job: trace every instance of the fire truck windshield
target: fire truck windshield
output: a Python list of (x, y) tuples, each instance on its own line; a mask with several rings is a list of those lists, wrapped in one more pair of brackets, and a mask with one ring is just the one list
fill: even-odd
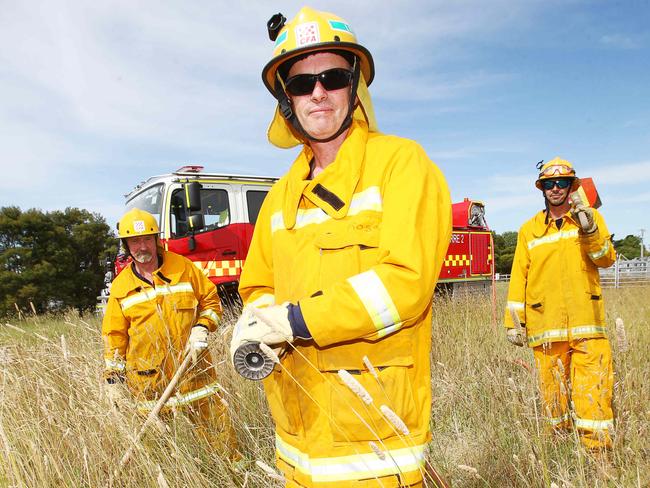
[(152, 214), (156, 218), (160, 225), (162, 224), (161, 219), (163, 196), (163, 192), (164, 184), (159, 184), (146, 189), (129, 200), (126, 204), (126, 209), (127, 211), (133, 208), (138, 208), (146, 211)]

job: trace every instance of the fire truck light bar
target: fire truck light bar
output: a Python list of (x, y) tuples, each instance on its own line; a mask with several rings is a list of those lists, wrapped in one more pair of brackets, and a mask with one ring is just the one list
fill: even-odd
[(198, 173), (202, 171), (203, 171), (204, 167), (205, 166), (197, 165), (186, 165), (176, 170), (176, 173)]

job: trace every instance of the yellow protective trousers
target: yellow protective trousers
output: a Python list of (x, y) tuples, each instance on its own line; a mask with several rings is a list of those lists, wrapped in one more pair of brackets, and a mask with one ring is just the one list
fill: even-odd
[(610, 343), (606, 337), (547, 343), (533, 348), (535, 361), (539, 374), (540, 388), (542, 395), (543, 413), (554, 429), (567, 429), (574, 427), (578, 432), (584, 446), (589, 449), (611, 448), (612, 443), (610, 432), (613, 427), (612, 397), (613, 385), (613, 370)]

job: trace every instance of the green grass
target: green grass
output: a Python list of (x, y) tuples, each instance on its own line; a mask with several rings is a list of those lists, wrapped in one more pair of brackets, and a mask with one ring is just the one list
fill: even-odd
[[(502, 288), (494, 305), (488, 297), (450, 301), (439, 299), (434, 306), (432, 361), (432, 440), (427, 457), (457, 487), (590, 487), (599, 486), (627, 487), (650, 485), (650, 368), (647, 357), (650, 346), (650, 289), (637, 289), (606, 290), (605, 300), (615, 363), (615, 385), (616, 437), (608, 474), (604, 474), (571, 434), (561, 438), (548, 434), (541, 419), (531, 351), (508, 345), (501, 326), (492, 322), (494, 306), (500, 323), (504, 300)], [(62, 317), (27, 317), (0, 322), (0, 487), (105, 486), (143, 420), (128, 405), (119, 410), (111, 409), (103, 394), (100, 323), (96, 317), (80, 317), (72, 313)], [(260, 384), (243, 380), (233, 372), (226, 359), (228, 329), (235, 317), (228, 317), (223, 337), (217, 333), (212, 348), (244, 458), (236, 466), (193, 435), (191, 427), (181, 414), (168, 421), (164, 432), (153, 429), (145, 435), (129, 464), (116, 477), (113, 484), (120, 487), (167, 486), (219, 487), (236, 486), (259, 487), (282, 486), (264, 473), (254, 462), (259, 460), (273, 467), (273, 429)], [(616, 339), (614, 320), (624, 319), (630, 350), (622, 353)]]

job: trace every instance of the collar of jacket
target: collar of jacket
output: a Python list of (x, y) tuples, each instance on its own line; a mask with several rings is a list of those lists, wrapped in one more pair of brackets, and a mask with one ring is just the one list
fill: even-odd
[[(163, 264), (153, 274), (155, 284), (159, 284), (163, 283), (171, 285), (177, 284), (181, 279), (184, 269), (183, 258), (175, 253), (163, 250), (162, 253)], [(110, 293), (116, 298), (124, 298), (132, 291), (147, 285), (134, 274), (130, 265), (117, 276), (112, 285)]]
[(354, 120), (346, 137), (337, 154), (336, 159), (312, 180), (307, 179), (310, 172), (310, 163), (314, 154), (308, 145), (304, 145), (303, 149), (287, 174), (287, 183), (283, 206), (283, 217), (285, 228), (290, 229), (294, 227), (301, 197), (303, 196), (334, 219), (341, 219), (347, 215), (353, 194), (359, 180), (365, 156), (366, 144), (368, 137), (368, 127), (365, 122)]
[[(548, 221), (549, 222), (545, 223), (546, 217), (546, 210), (542, 210), (536, 214), (534, 218), (535, 228), (537, 230), (535, 233), (537, 236), (539, 230), (540, 235), (544, 235), (548, 233), (549, 229), (557, 229), (555, 224), (555, 220), (549, 215)], [(562, 218), (566, 221), (570, 222), (575, 226), (579, 227), (579, 225), (573, 218), (569, 210)]]

